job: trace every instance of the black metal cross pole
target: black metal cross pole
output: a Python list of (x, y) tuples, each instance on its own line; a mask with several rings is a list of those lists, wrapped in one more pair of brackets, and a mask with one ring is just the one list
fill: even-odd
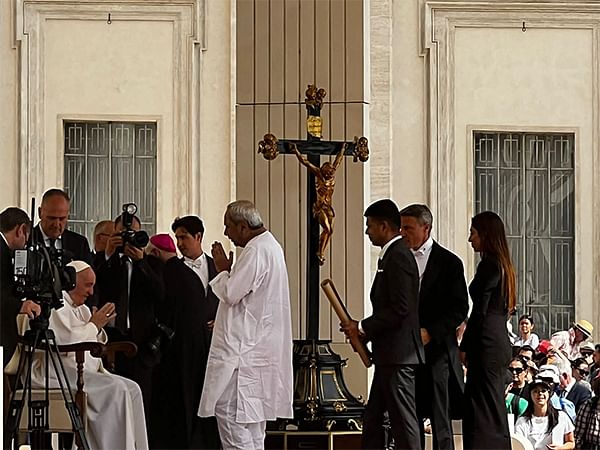
[[(307, 340), (319, 340), (319, 304), (320, 266), (323, 262), (319, 257), (319, 252), (323, 252), (324, 248), (320, 243), (320, 220), (314, 213), (314, 205), (319, 205), (325, 209), (331, 206), (335, 169), (331, 179), (331, 186), (323, 186), (328, 182), (323, 183), (323, 168), (327, 163), (321, 165), (320, 156), (340, 155), (342, 148), (344, 156), (353, 156), (355, 161), (365, 162), (368, 158), (368, 143), (366, 137), (355, 138), (354, 142), (328, 141), (321, 140), (322, 123), (320, 113), (323, 101), (326, 94), (325, 89), (318, 89), (313, 85), (309, 85), (306, 91), (307, 125), (307, 140), (278, 140), (273, 134), (267, 134), (259, 144), (259, 152), (268, 160), (274, 159), (279, 153), (288, 154), (295, 153), (294, 148), (307, 159), (302, 163), (308, 167), (307, 174), (307, 223), (308, 243), (307, 262)], [(320, 176), (321, 180), (317, 180), (317, 176), (309, 166), (315, 169), (320, 169)]]

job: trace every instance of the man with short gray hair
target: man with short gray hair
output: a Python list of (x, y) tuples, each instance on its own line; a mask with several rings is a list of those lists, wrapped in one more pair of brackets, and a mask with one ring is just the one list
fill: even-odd
[(417, 383), (417, 412), (421, 418), (427, 417), (431, 419), (433, 435), (433, 450), (452, 450), (454, 446), (451, 419), (450, 405), (456, 406), (461, 404), (460, 398), (451, 398), (451, 393), (460, 397), (464, 391), (463, 373), (460, 361), (455, 329), (466, 319), (468, 311), (468, 297), (462, 261), (453, 253), (438, 244), (431, 236), (433, 217), (428, 207), (421, 204), (414, 204), (406, 207), (400, 211), (401, 230), (402, 240), (410, 250), (416, 261), (419, 272), (419, 317), (421, 336), (425, 351), (425, 364), (418, 369)]
[(265, 426), (267, 420), (292, 417), (292, 391), (293, 387), (291, 318), (288, 279), (283, 250), (272, 234), (265, 228), (259, 213), (250, 201), (238, 201), (228, 205), (224, 219), (226, 236), (237, 246), (244, 248), (233, 266), (233, 251), (227, 256), (220, 242), (213, 243), (212, 254), (218, 274), (209, 284), (220, 302), (217, 312), (200, 405), (198, 414), (203, 417), (216, 416), (223, 449), (264, 450)]

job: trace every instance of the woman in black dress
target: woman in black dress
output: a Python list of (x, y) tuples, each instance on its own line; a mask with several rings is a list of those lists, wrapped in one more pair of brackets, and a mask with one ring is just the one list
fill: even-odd
[(510, 256), (503, 223), (499, 216), (492, 212), (487, 211), (476, 215), (472, 220), (469, 239), (475, 252), (480, 252), (481, 260), (477, 267), (476, 274), (469, 287), (469, 292), (474, 305), (460, 346), (467, 369), (467, 378), (465, 388), (465, 408), (463, 420), (463, 435), (464, 449), (511, 449), (511, 444), (504, 395), (504, 382), (508, 363), (511, 357), (511, 348), (506, 325), (509, 312), (513, 312), (516, 304), (515, 273)]

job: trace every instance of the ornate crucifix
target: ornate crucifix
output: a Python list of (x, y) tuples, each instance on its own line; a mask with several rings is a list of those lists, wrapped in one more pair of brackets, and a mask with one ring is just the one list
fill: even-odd
[[(367, 137), (355, 138), (353, 142), (322, 141), (322, 121), (320, 114), (326, 92), (323, 88), (317, 89), (315, 85), (309, 85), (306, 91), (307, 127), (307, 140), (279, 140), (272, 134), (266, 134), (258, 145), (258, 151), (268, 160), (273, 160), (281, 153), (288, 154), (293, 153), (307, 169), (308, 180), (307, 187), (308, 248), (307, 257), (307, 340), (317, 340), (319, 328), (319, 280), (320, 267), (325, 261), (325, 253), (330, 241), (334, 225), (334, 213), (332, 202), (335, 184), (335, 173), (345, 156), (353, 156), (354, 161), (368, 161), (369, 154)], [(334, 161), (321, 164), (320, 157), (335, 155)]]

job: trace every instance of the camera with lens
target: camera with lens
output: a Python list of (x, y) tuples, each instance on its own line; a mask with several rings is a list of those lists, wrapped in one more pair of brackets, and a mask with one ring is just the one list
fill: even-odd
[(140, 356), (146, 366), (151, 367), (159, 363), (161, 359), (162, 355), (166, 348), (173, 338), (175, 334), (174, 330), (162, 323), (156, 322), (152, 331), (151, 337), (142, 348)]
[[(62, 297), (62, 290), (69, 291), (75, 288), (76, 282), (75, 268), (64, 266), (62, 251), (46, 247), (43, 243), (35, 241), (35, 233), (31, 233), (26, 248), (22, 250), (15, 250), (14, 257), (15, 290), (18, 297), (33, 300), (42, 306), (42, 310), (46, 309), (48, 317), (50, 309), (58, 309), (63, 306)], [(35, 200), (32, 198), (32, 216), (35, 209)]]
[[(140, 230), (137, 231), (132, 228), (135, 215), (137, 211), (137, 207), (135, 203), (127, 203), (122, 206), (121, 220), (124, 230), (120, 233), (124, 244), (128, 243), (131, 245), (138, 248), (143, 248), (149, 243), (149, 236), (146, 231)], [(118, 252), (122, 253), (124, 249), (120, 248)]]
[(151, 339), (147, 343), (148, 347), (152, 354), (158, 355), (164, 345), (172, 340), (175, 334), (173, 330), (166, 325), (158, 322), (155, 325), (155, 330), (153, 335)]

